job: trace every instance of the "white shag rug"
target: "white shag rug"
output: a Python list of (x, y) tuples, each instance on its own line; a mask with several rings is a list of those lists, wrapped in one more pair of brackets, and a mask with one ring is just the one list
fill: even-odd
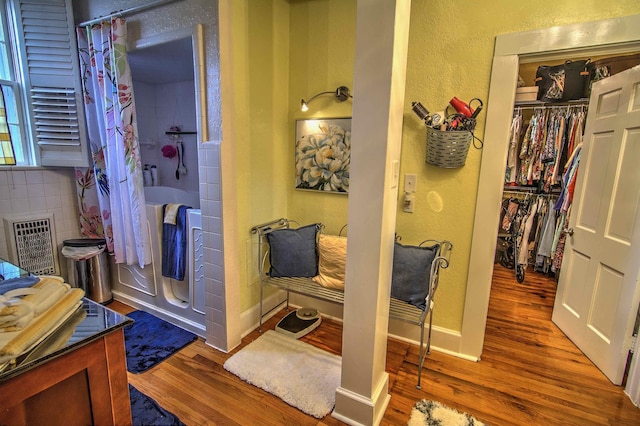
[(407, 426), (484, 426), (484, 424), (468, 414), (459, 412), (438, 402), (423, 399), (415, 404), (412, 410), (410, 419)]
[(335, 391), (340, 386), (341, 364), (341, 357), (330, 353), (272, 330), (269, 330), (228, 359), (224, 364), (225, 369), (249, 383), (277, 396), (287, 403), (316, 418), (324, 418), (335, 406)]

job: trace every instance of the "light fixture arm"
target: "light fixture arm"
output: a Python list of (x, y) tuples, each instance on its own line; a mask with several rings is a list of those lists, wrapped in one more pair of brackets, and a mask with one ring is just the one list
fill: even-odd
[(340, 86), (334, 91), (329, 91), (321, 92), (313, 96), (306, 101), (303, 99), (301, 99), (301, 111), (308, 111), (308, 104), (315, 99), (320, 96), (330, 94), (334, 94), (337, 102), (343, 102), (348, 99), (354, 97), (350, 93), (349, 87), (344, 86)]
[(310, 100), (306, 101), (307, 105), (309, 103), (318, 97), (327, 94), (331, 94), (335, 92), (329, 91), (324, 91), (326, 92), (322, 92), (315, 95), (308, 99)]

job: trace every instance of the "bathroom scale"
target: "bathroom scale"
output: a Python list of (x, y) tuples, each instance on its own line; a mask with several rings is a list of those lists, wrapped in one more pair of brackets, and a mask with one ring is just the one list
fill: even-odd
[(318, 311), (313, 308), (300, 308), (295, 311), (290, 312), (278, 322), (275, 328), (275, 331), (297, 339), (302, 337), (314, 330), (319, 326), (322, 320)]

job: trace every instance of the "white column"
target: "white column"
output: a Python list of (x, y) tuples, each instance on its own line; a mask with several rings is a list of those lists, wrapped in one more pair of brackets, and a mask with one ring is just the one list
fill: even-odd
[(411, 0), (359, 0), (357, 6), (350, 183), (348, 214), (348, 238), (345, 294), (341, 385), (336, 392), (336, 404), (333, 416), (349, 424), (375, 425), (380, 423), (389, 400), (388, 387), (388, 375), (385, 370), (392, 257), (396, 218), (399, 166), (404, 103), (406, 61)]
[[(206, 217), (203, 210), (203, 232), (205, 236), (206, 330), (207, 343), (225, 352), (229, 352), (241, 343), (240, 301), (239, 272), (241, 267), (238, 262), (240, 249), (237, 236), (239, 235), (237, 184), (235, 167), (236, 163), (236, 135), (234, 77), (235, 73), (233, 55), (234, 50), (233, 37), (234, 14), (238, 13), (232, 0), (218, 0), (218, 6), (220, 49), (220, 68), (222, 101), (221, 105), (223, 126), (222, 131), (222, 142), (217, 156), (211, 154), (211, 158), (217, 158), (219, 164), (210, 164), (210, 159), (200, 172), (201, 179), (207, 179), (206, 184), (211, 184), (212, 172), (206, 168), (219, 166), (221, 177), (219, 200), (207, 200), (220, 202), (222, 215)], [(221, 253), (216, 253), (216, 247), (222, 247)], [(238, 9), (242, 12), (242, 5), (238, 5)]]

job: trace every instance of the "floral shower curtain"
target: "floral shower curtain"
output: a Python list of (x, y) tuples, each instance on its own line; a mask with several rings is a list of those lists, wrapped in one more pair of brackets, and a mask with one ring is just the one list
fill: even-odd
[(109, 22), (77, 28), (77, 34), (86, 118), (93, 163), (93, 168), (75, 170), (80, 210), (81, 232), (88, 237), (106, 238), (108, 251), (115, 256), (115, 263), (138, 264), (142, 267), (151, 261), (150, 242), (146, 227), (147, 219), (146, 215), (140, 151), (137, 139), (137, 128), (131, 75), (126, 52), (126, 27), (124, 18), (114, 18)]

